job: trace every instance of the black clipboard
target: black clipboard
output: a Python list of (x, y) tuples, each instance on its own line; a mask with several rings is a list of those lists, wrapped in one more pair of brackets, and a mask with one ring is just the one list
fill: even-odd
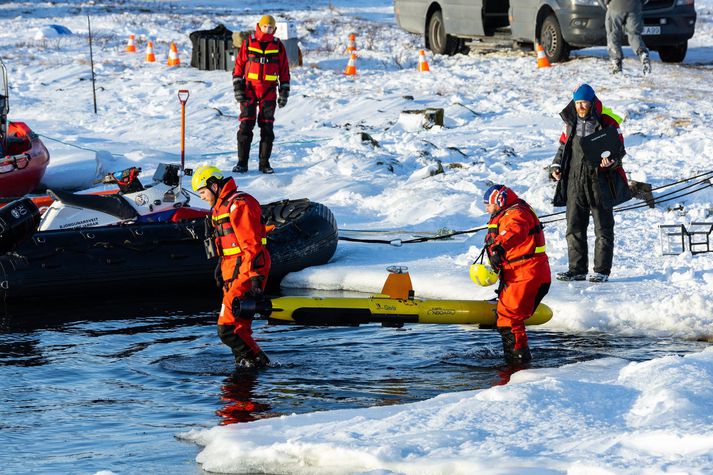
[(616, 128), (612, 127), (606, 127), (581, 139), (581, 146), (586, 160), (589, 166), (594, 167), (599, 167), (604, 152), (609, 152), (608, 158), (612, 160), (618, 159), (624, 156), (622, 152), (623, 146)]

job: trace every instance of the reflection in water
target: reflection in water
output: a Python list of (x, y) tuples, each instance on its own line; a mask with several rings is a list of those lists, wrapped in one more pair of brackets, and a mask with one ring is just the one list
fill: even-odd
[(509, 364), (497, 369), (496, 370), (498, 378), (494, 383), (494, 385), (506, 385), (510, 380), (513, 374), (521, 370), (530, 368), (530, 364)]
[(46, 364), (46, 359), (38, 347), (39, 341), (35, 338), (22, 339), (22, 335), (19, 339), (13, 335), (8, 335), (0, 340), (0, 365), (37, 366)]
[(264, 399), (254, 393), (259, 371), (252, 369), (236, 369), (225, 381), (221, 389), (221, 400), (226, 402), (225, 406), (217, 410), (216, 414), (223, 418), (220, 424), (223, 425), (252, 421), (267, 416), (267, 414), (259, 414), (268, 412), (271, 407), (269, 404), (259, 402), (258, 399)]

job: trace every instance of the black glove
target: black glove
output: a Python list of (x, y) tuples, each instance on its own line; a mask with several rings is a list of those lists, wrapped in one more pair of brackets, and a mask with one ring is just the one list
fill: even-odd
[(251, 287), (246, 293), (246, 295), (255, 298), (261, 297), (263, 293), (262, 285), (263, 281), (263, 277), (259, 276), (250, 278)]
[(242, 102), (246, 100), (245, 89), (245, 82), (244, 78), (240, 77), (233, 77), (233, 84), (234, 88), (235, 98), (238, 103)]
[(487, 247), (488, 256), (491, 266), (495, 271), (499, 272), (502, 270), (502, 266), (505, 261), (505, 251), (503, 247), (499, 244), (494, 244)]
[(289, 83), (281, 83), (279, 87), (279, 96), (277, 102), (278, 108), (283, 108), (287, 104), (288, 96), (289, 98), (290, 87)]

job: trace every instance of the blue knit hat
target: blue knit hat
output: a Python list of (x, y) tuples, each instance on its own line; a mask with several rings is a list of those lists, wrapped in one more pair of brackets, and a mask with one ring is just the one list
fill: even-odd
[(585, 83), (584, 83), (575, 90), (573, 94), (573, 99), (576, 103), (576, 101), (586, 101), (593, 102), (595, 95), (595, 93), (591, 86)]

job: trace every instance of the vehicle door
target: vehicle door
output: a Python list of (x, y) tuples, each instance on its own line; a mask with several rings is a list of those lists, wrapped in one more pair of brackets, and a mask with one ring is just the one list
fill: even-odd
[(543, 0), (519, 0), (510, 2), (510, 9), (511, 31), (513, 39), (523, 41), (532, 42), (536, 40), (536, 26), (537, 12)]
[(445, 28), (447, 33), (454, 36), (466, 36), (485, 35), (484, 31), (482, 14), (483, 10), (483, 0), (442, 0)]

